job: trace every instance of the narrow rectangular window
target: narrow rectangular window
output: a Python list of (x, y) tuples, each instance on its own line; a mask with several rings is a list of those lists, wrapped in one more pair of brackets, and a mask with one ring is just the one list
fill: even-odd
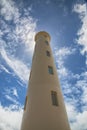
[(49, 58), (51, 55), (49, 51), (46, 51), (46, 54)]
[(53, 74), (53, 67), (52, 66), (48, 66), (48, 70), (49, 74)]
[(27, 96), (26, 96), (24, 108), (24, 110), (26, 110), (27, 100)]
[(46, 45), (49, 45), (48, 41), (45, 41)]
[(51, 91), (52, 104), (52, 105), (57, 106), (58, 106), (57, 93), (56, 91)]
[(44, 35), (45, 38), (48, 38), (46, 37), (48, 36)]
[(29, 79), (30, 81), (32, 71), (32, 69), (30, 73)]

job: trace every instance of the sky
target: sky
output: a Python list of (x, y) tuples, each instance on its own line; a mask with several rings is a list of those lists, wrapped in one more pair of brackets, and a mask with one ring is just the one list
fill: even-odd
[(50, 34), (51, 38), (51, 45), (58, 74), (65, 103), (71, 130), (87, 130), (87, 5), (86, 1), (82, 0), (0, 0), (0, 130), (18, 130), (20, 129), (23, 112), (23, 110), (25, 99), (31, 67), (33, 53), (35, 44), (34, 39), (35, 34), (40, 31), (46, 31)]

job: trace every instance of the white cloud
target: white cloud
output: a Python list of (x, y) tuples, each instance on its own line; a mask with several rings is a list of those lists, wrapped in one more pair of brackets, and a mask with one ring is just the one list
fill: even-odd
[[(18, 77), (24, 82), (28, 81), (29, 70), (26, 64), (27, 64), (26, 62), (29, 56), (29, 58), (30, 58), (34, 48), (35, 43), (34, 40), (35, 31), (36, 25), (36, 21), (30, 14), (31, 7), (25, 9), (24, 7), (19, 8), (15, 1), (11, 0), (0, 0), (0, 6), (1, 16), (5, 18), (1, 20), (1, 24), (0, 35), (1, 33), (0, 42), (0, 49), (1, 55), (2, 55), (4, 59), (7, 63), (13, 70)], [(10, 21), (12, 20), (12, 24), (8, 24), (10, 23), (5, 21), (5, 20)], [(4, 66), (4, 71), (7, 71), (5, 67)], [(6, 38), (4, 40), (2, 37), (2, 36)], [(25, 60), (25, 64), (24, 62)]]
[(57, 51), (56, 50), (55, 54), (61, 56), (66, 56), (71, 54), (76, 50), (69, 47), (63, 47), (61, 48)]
[(11, 57), (8, 57), (5, 50), (3, 50), (5, 49), (1, 50), (1, 54), (2, 56), (10, 67), (12, 68), (15, 73), (20, 79), (26, 83), (27, 80), (28, 82), (29, 71), (28, 67), (21, 61)]
[(26, 48), (27, 51), (32, 52), (34, 48), (35, 43), (34, 40), (35, 32), (36, 24), (33, 20), (32, 17), (28, 16), (26, 17), (20, 18), (16, 25), (15, 29), (13, 33), (16, 35), (17, 39), (18, 40), (25, 44)]
[(74, 106), (69, 103), (66, 103), (66, 108), (68, 116), (70, 121), (72, 122), (76, 121), (76, 117), (77, 113)]
[(82, 112), (83, 113), (77, 112), (78, 111), (74, 108), (76, 107), (68, 103), (66, 103), (66, 107), (69, 119), (71, 123), (70, 124), (72, 130), (86, 130), (87, 128), (87, 110)]
[(85, 61), (87, 67), (87, 54), (86, 56), (86, 63)]
[[(76, 130), (74, 129), (79, 130), (86, 130), (87, 128), (87, 111), (84, 111), (84, 112), (77, 114), (76, 118), (76, 122), (72, 123), (72, 124), (71, 128), (72, 126), (72, 130)], [(73, 114), (73, 113), (72, 112), (72, 114)]]
[(0, 29), (0, 37), (2, 37), (3, 33)]
[(67, 47), (63, 47), (57, 50), (56, 48), (55, 52), (56, 62), (58, 66), (58, 72), (61, 78), (62, 76), (64, 76), (62, 77), (67, 76), (68, 72), (69, 74), (68, 70), (64, 65), (65, 61), (68, 57), (69, 56), (75, 53), (75, 49), (73, 48)]
[(22, 12), (22, 15), (20, 10), (14, 1), (12, 0), (0, 0), (1, 12), (1, 17), (2, 15), (5, 19), (6, 20), (13, 20), (13, 23), (15, 26), (10, 25), (3, 20), (1, 20), (1, 28), (0, 33), (1, 35), (4, 34), (2, 35), (6, 34), (6, 36), (5, 36), (9, 41), (9, 46), (12, 46), (13, 44), (13, 47), (23, 43), (23, 45), (24, 43), (26, 47), (26, 51), (32, 52), (35, 44), (34, 39), (36, 25), (36, 21), (31, 15), (30, 17), (30, 13), (31, 7), (26, 9), (21, 7), (22, 9), (21, 8)]
[(83, 48), (81, 51), (81, 52), (83, 55), (86, 51), (87, 53), (87, 17), (86, 4), (76, 4), (74, 7), (73, 11), (77, 13), (78, 13), (80, 19), (82, 23), (82, 25), (80, 29), (79, 28), (77, 35), (80, 37), (77, 39), (77, 43), (81, 45)]
[[(70, 71), (67, 67), (67, 65), (65, 68), (65, 63), (68, 57), (69, 59), (71, 54), (72, 55), (76, 53), (75, 52), (76, 50), (71, 48), (65, 47), (59, 49), (57, 50), (59, 51), (55, 50), (56, 63), (58, 67), (58, 71), (61, 83), (61, 85), (65, 101), (67, 112), (70, 123), (71, 129), (73, 130), (77, 129), (75, 130), (86, 130), (87, 128), (87, 124), (86, 122), (87, 116), (86, 112), (87, 114), (87, 73), (86, 71), (80, 74), (72, 74), (74, 73)], [(78, 103), (79, 104), (81, 105), (79, 109), (78, 107)], [(72, 80), (73, 82), (75, 79), (75, 83), (74, 81), (73, 84), (72, 85)], [(80, 111), (81, 109), (82, 113)], [(76, 96), (77, 94), (77, 98)]]
[(17, 81), (20, 86), (24, 86), (23, 85), (21, 82), (17, 80)]
[[(62, 81), (61, 79), (62, 83), (63, 93), (65, 94), (65, 98), (66, 102), (70, 103), (70, 104), (74, 105), (74, 106), (77, 110), (78, 112), (79, 110), (83, 111), (87, 108), (87, 72), (82, 72), (84, 73), (79, 74), (79, 79), (78, 77), (78, 76), (77, 76), (72, 73), (68, 73), (68, 76), (69, 74), (71, 79), (73, 79), (69, 81), (69, 76), (65, 77), (66, 78)], [(72, 85), (72, 82), (71, 84), (72, 80), (76, 80), (75, 81)], [(76, 106), (80, 105), (80, 107), (78, 110), (78, 107)], [(67, 98), (68, 95), (70, 98)]]
[(18, 18), (19, 18), (20, 15), (19, 12), (18, 8), (16, 6), (14, 1), (10, 0), (6, 1), (8, 0), (0, 0), (0, 7), (1, 7), (0, 11), (1, 15), (6, 19), (4, 20), (10, 20), (14, 19), (14, 20)]
[(16, 101), (18, 100), (16, 100), (10, 96), (9, 95), (5, 95), (6, 98), (12, 102), (16, 104), (20, 104)]
[(13, 111), (12, 112), (11, 107), (7, 108), (0, 105), (0, 130), (19, 130), (20, 128), (22, 116), (23, 112), (21, 108), (18, 110)]
[(86, 4), (76, 4), (74, 7), (73, 11), (78, 12), (76, 13), (81, 13), (81, 15), (83, 18), (86, 13)]
[[(55, 55), (58, 59), (57, 62), (58, 60), (58, 64), (61, 68), (61, 64), (62, 66), (64, 62), (67, 57), (68, 56), (74, 53), (75, 51), (75, 49), (73, 48), (67, 47), (63, 47), (57, 50), (55, 50)], [(64, 60), (64, 61), (63, 62), (63, 60)]]
[[(3, 35), (6, 36), (8, 42), (7, 43), (1, 39), (0, 40), (0, 48), (1, 54), (4, 59), (7, 63), (13, 70), (18, 77), (24, 82), (27, 82), (28, 80), (29, 70), (26, 64), (17, 55), (15, 57), (15, 54), (20, 50), (22, 46), (25, 51), (26, 49), (26, 52), (21, 52), (22, 57), (25, 55), (26, 58), (26, 53), (27, 51), (29, 56), (29, 52), (33, 52), (34, 44), (34, 39), (36, 24), (36, 20), (33, 19), (28, 12), (29, 12), (29, 9), (23, 9), (21, 10), (25, 13), (21, 15), (21, 12), (17, 6), (14, 1), (10, 0), (0, 0), (0, 3), (2, 7), (1, 10), (1, 14), (4, 18), (4, 19), (8, 21), (13, 20), (13, 22), (15, 26), (9, 26), (4, 20), (0, 22), (2, 23), (2, 24), (0, 32), (1, 36)], [(70, 48), (66, 47), (64, 47), (55, 52), (56, 59), (58, 66), (58, 71), (61, 76), (62, 80), (64, 78), (66, 78), (67, 82), (63, 81), (63, 88), (65, 85), (65, 89), (63, 91), (71, 95), (73, 88), (71, 85), (71, 83), (69, 84), (68, 80), (69, 76), (68, 75), (73, 78), (80, 79), (80, 75), (77, 74), (75, 75), (67, 69), (64, 65), (66, 58), (71, 55), (75, 52), (75, 49)], [(10, 109), (14, 109), (18, 106), (13, 105), (9, 107), (11, 108), (2, 108), (4, 107), (0, 106), (0, 129), (3, 130), (19, 130), (20, 128), (20, 124), (22, 115), (22, 111), (21, 109), (18, 111), (13, 111)], [(85, 120), (86, 120), (86, 111), (85, 111), (82, 113), (80, 113), (76, 111), (75, 100), (79, 100), (73, 98), (73, 100), (68, 100), (68, 106), (66, 103), (69, 119), (74, 123), (71, 123), (72, 129), (73, 130), (83, 130), (82, 127), (84, 125), (83, 129), (84, 128), (87, 128)], [(82, 22), (82, 28), (79, 30), (78, 35), (79, 35), (78, 44), (82, 45), (84, 47), (82, 51), (84, 53), (86, 50), (86, 44), (87, 46), (85, 39), (87, 36), (86, 30), (85, 28), (87, 24), (86, 23), (85, 10), (85, 6), (82, 6), (78, 5), (80, 6), (74, 8), (75, 12), (77, 12), (79, 15)], [(85, 101), (86, 103), (86, 87), (87, 86), (83, 87), (82, 102)], [(7, 94), (7, 98), (17, 104), (15, 99), (14, 101), (13, 98)], [(17, 96), (17, 92), (14, 88), (13, 93), (16, 97)], [(78, 85), (80, 84), (81, 86), (84, 85), (79, 83), (84, 83), (79, 81), (78, 80)], [(76, 85), (75, 84), (74, 90), (76, 91), (79, 89), (75, 88), (76, 86)], [(5, 67), (4, 71), (8, 71), (6, 67)], [(15, 49), (19, 47), (18, 51)], [(70, 101), (73, 103), (71, 104), (70, 105)], [(19, 81), (17, 82), (20, 84), (21, 84)], [(74, 106), (71, 105), (75, 104), (74, 105)], [(78, 127), (79, 124), (79, 129)]]
[(11, 97), (7, 95), (11, 95), (17, 97), (18, 97), (17, 89), (14, 87), (15, 88), (11, 87), (10, 88), (6, 88), (4, 92), (2, 93), (7, 96), (4, 97), (8, 97), (6, 98), (11, 99), (11, 101), (15, 99), (13, 98), (8, 98)]
[[(78, 80), (76, 84), (76, 87), (81, 88), (83, 92), (82, 95), (81, 99), (82, 101), (85, 105), (87, 108), (87, 72), (83, 72), (80, 76), (82, 78)], [(83, 105), (83, 109), (84, 111), (84, 107)]]
[(51, 1), (50, 0), (46, 0), (46, 4), (49, 5)]
[(0, 64), (0, 69), (5, 71), (5, 72), (10, 74), (10, 72), (5, 66), (1, 65)]
[(17, 97), (18, 97), (17, 89), (15, 87), (13, 90), (13, 95)]
[[(63, 83), (65, 84), (65, 90), (64, 90), (67, 94), (67, 86), (70, 91), (71, 89), (71, 93), (69, 90), (70, 95), (69, 93), (70, 96), (73, 95), (73, 90), (75, 95), (76, 92), (78, 96), (78, 92), (80, 91), (80, 95), (79, 98), (75, 97), (75, 96), (71, 98), (71, 100), (69, 100), (69, 98), (66, 97), (66, 106), (69, 119), (71, 123), (70, 122), (72, 130), (86, 130), (87, 128), (87, 72), (84, 72), (80, 74), (79, 77), (79, 78), (74, 85), (75, 86), (73, 86), (67, 82)], [(75, 107), (79, 104), (80, 104), (79, 108)], [(82, 112), (79, 111), (80, 108)]]

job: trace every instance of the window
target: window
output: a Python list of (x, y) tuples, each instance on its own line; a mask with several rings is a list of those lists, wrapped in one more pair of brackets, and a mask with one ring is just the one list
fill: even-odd
[(30, 73), (29, 79), (30, 81), (32, 71)]
[(48, 35), (44, 35), (45, 39), (47, 36)]
[(24, 110), (26, 110), (27, 100), (27, 96), (26, 96), (24, 108)]
[(49, 45), (48, 41), (45, 41), (46, 44)]
[(46, 51), (46, 55), (50, 57), (50, 52), (48, 51)]
[(57, 106), (58, 106), (57, 93), (56, 91), (51, 91), (52, 104), (52, 105)]
[(49, 74), (53, 74), (53, 67), (52, 66), (48, 66), (48, 70)]

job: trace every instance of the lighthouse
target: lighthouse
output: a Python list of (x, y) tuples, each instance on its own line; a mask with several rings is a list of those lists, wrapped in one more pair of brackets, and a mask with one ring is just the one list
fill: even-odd
[(31, 70), (29, 80), (29, 84), (26, 96), (24, 110), (21, 128), (21, 130), (70, 130), (70, 128), (68, 120), (63, 98), (60, 86), (57, 72), (50, 44), (51, 37), (50, 36), (47, 32), (41, 31), (42, 32), (38, 32), (35, 37), (35, 47), (32, 62)]

